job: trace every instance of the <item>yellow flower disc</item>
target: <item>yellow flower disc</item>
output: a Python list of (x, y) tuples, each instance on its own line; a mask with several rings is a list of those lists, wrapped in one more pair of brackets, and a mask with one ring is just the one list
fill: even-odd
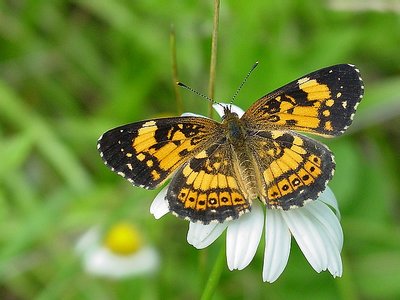
[(119, 223), (110, 228), (110, 230), (106, 233), (104, 242), (107, 248), (113, 252), (122, 255), (129, 255), (134, 253), (140, 248), (142, 243), (139, 232), (133, 226), (128, 223)]

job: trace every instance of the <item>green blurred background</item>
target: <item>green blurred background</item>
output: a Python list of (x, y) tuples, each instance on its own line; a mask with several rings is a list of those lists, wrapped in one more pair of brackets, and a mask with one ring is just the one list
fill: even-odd
[[(143, 119), (177, 114), (172, 74), (169, 38), (172, 24), (175, 29), (179, 79), (200, 91), (207, 93), (213, 11), (213, 1), (139, 1), (79, 0), (73, 1), (13, 0), (0, 3), (0, 299), (196, 299), (202, 293), (205, 281), (224, 242), (224, 236), (206, 250), (198, 251), (186, 243), (187, 223), (170, 215), (156, 221), (148, 212), (150, 204), (157, 192), (135, 188), (111, 172), (103, 165), (96, 149), (96, 140), (105, 131), (115, 126)], [(230, 272), (225, 267), (214, 299), (288, 299), (302, 297), (312, 299), (399, 299), (400, 295), (400, 153), (400, 10), (398, 1), (304, 1), (273, 0), (269, 1), (222, 1), (221, 5), (216, 90), (215, 100), (229, 101), (237, 87), (255, 61), (261, 62), (237, 98), (236, 104), (245, 108), (262, 95), (313, 70), (338, 63), (354, 63), (361, 71), (365, 85), (365, 97), (347, 134), (339, 138), (325, 141), (336, 155), (337, 171), (330, 185), (340, 204), (345, 241), (343, 251), (344, 273), (342, 278), (334, 280), (328, 272), (315, 273), (294, 242), (288, 266), (275, 284), (262, 283), (262, 244), (253, 262), (243, 271)], [(85, 273), (74, 250), (76, 241), (83, 232), (95, 225), (107, 225), (120, 220), (127, 220), (139, 227), (148, 243), (158, 247), (162, 260), (159, 272), (151, 277), (129, 278), (117, 281), (98, 278)], [(207, 114), (207, 102), (191, 93), (181, 89), (184, 111)]]

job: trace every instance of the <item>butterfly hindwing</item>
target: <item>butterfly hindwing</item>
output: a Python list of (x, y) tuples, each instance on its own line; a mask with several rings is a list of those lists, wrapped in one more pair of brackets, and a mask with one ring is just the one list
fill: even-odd
[(328, 181), (332, 178), (335, 166), (332, 154), (329, 149), (322, 144), (305, 136), (292, 132), (274, 131), (259, 131), (250, 143), (259, 150), (255, 151), (255, 157), (264, 183), (265, 183), (262, 195), (267, 206), (271, 208), (280, 208), (286, 210), (294, 207), (303, 206), (305, 201), (317, 198), (318, 194), (324, 190)]
[(327, 136), (336, 136), (342, 134), (351, 123), (357, 106), (363, 95), (363, 84), (358, 69), (352, 65), (346, 64), (342, 64), (321, 69), (296, 80), (262, 97), (251, 106), (246, 112), (242, 118), (251, 126), (258, 127), (262, 127), (268, 124), (277, 128), (295, 130)]
[(214, 221), (221, 222), (231, 219), (236, 219), (242, 214), (250, 210), (250, 201), (244, 194), (244, 188), (233, 167), (232, 148), (226, 143), (214, 143), (208, 148), (198, 154), (179, 169), (171, 181), (168, 189), (166, 199), (168, 200), (170, 210), (180, 217), (188, 219), (193, 222), (201, 221), (204, 225)]
[(218, 123), (210, 119), (197, 117), (177, 117), (175, 118), (164, 118), (138, 122), (116, 128), (105, 133), (98, 139), (98, 148), (104, 161), (111, 169), (131, 182), (135, 185), (147, 188), (154, 188), (158, 186), (163, 182), (180, 166), (189, 159), (208, 146), (209, 142), (218, 131)]

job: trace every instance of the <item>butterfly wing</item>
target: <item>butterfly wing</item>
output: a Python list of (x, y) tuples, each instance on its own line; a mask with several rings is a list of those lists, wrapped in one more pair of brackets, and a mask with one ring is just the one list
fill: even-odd
[(185, 162), (208, 146), (213, 139), (218, 136), (220, 124), (210, 119), (198, 117), (175, 117), (143, 121), (126, 125), (112, 129), (101, 136), (98, 141), (98, 149), (103, 160), (111, 169), (137, 186), (151, 189), (157, 187), (163, 182), (180, 166)]
[(305, 136), (292, 132), (274, 131), (259, 131), (253, 137), (250, 142), (258, 168), (259, 176), (264, 185), (261, 189), (260, 196), (268, 207), (279, 208), (286, 210), (303, 205), (305, 201), (316, 199), (320, 193), (325, 189), (327, 183), (333, 176), (335, 165), (333, 155), (327, 147), (320, 143)]
[(361, 100), (364, 92), (363, 83), (359, 73), (359, 70), (352, 65), (346, 64), (342, 64), (321, 69), (311, 73), (280, 88), (262, 97), (253, 104), (245, 113), (242, 119), (252, 127), (262, 127), (268, 124), (274, 128), (289, 129), (312, 133), (327, 136), (336, 136), (342, 134), (351, 123), (358, 104)]
[(235, 170), (234, 152), (226, 141), (225, 137), (222, 136), (219, 141), (211, 145), (205, 150), (199, 153), (180, 168), (174, 176), (170, 183), (166, 197), (169, 203), (169, 207), (172, 212), (180, 217), (187, 219), (193, 222), (199, 222), (206, 224), (213, 222), (224, 222), (225, 220), (236, 219), (242, 214), (250, 210), (250, 203), (245, 191), (244, 186)]

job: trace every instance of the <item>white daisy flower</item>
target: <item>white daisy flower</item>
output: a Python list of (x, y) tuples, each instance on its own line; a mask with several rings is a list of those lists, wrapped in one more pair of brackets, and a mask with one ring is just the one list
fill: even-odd
[(110, 228), (104, 235), (99, 227), (95, 227), (86, 232), (79, 240), (76, 246), (76, 251), (82, 258), (85, 271), (90, 274), (112, 278), (116, 279), (125, 277), (136, 276), (154, 273), (157, 269), (159, 265), (159, 256), (157, 252), (153, 247), (143, 245), (142, 239), (137, 229), (128, 223), (119, 223)]
[[(255, 255), (262, 236), (264, 228), (265, 232), (265, 242), (263, 276), (263, 280), (272, 283), (281, 275), (287, 263), (290, 251), (291, 236), (293, 236), (307, 259), (316, 272), (327, 270), (335, 277), (340, 277), (342, 273), (342, 263), (340, 255), (343, 243), (343, 233), (339, 220), (340, 216), (336, 199), (332, 191), (328, 188), (314, 201), (308, 203), (301, 207), (285, 211), (277, 209), (263, 209), (261, 203), (253, 201), (251, 212), (243, 215), (238, 219), (221, 223), (204, 225), (199, 223), (190, 223), (187, 238), (188, 243), (199, 249), (203, 249), (212, 243), (227, 229), (226, 249), (228, 269), (232, 270), (236, 269), (240, 270), (245, 268), (251, 262)], [(166, 186), (155, 198), (150, 208), (151, 212), (157, 220), (169, 212), (168, 204), (165, 198), (168, 186)], [(233, 104), (231, 110), (241, 116), (245, 112)], [(221, 116), (223, 113), (223, 108), (217, 104), (213, 106)]]

